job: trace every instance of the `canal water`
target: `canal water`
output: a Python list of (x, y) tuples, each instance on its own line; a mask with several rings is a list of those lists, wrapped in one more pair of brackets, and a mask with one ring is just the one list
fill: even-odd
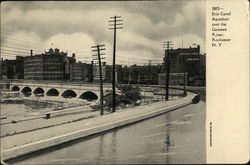
[(89, 138), (85, 138), (63, 145), (44, 150), (28, 156), (9, 161), (9, 163), (24, 164), (133, 164), (157, 164), (202, 163), (206, 163), (205, 132), (205, 99), (197, 104), (193, 104), (165, 114), (124, 127), (107, 132), (100, 135), (93, 136)]

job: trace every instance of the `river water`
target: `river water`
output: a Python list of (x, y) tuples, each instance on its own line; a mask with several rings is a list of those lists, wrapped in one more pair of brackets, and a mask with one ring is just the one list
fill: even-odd
[(10, 161), (10, 163), (25, 164), (132, 164), (157, 164), (202, 163), (206, 163), (205, 132), (205, 101), (203, 100), (197, 104), (193, 104), (165, 114), (124, 127), (88, 138), (84, 138), (73, 142), (41, 151), (31, 155)]

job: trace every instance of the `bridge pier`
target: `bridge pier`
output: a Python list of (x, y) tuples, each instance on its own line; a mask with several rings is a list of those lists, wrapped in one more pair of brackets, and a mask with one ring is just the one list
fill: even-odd
[[(74, 97), (81, 98), (87, 100), (98, 100), (100, 96), (99, 85), (95, 84), (83, 84), (85, 85), (79, 84), (74, 84), (66, 83), (68, 84), (60, 83), (50, 83), (52, 84), (37, 82), (39, 83), (31, 82), (27, 82), (21, 81), (23, 82), (10, 82), (8, 83), (4, 82), (0, 82), (3, 86), (4, 84), (6, 88), (7, 89), (11, 91), (19, 91), (27, 95), (33, 96), (37, 94), (43, 95), (46, 96), (57, 96), (70, 97)], [(104, 90), (106, 91), (111, 89), (111, 86), (104, 86)]]

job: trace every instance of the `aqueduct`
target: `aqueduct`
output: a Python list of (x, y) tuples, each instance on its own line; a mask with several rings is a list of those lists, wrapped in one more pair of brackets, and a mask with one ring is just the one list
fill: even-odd
[[(99, 99), (100, 92), (99, 85), (100, 84), (83, 84), (63, 83), (47, 83), (27, 82), (12, 82), (6, 83), (2, 82), (1, 84), (6, 86), (6, 88), (12, 91), (19, 91), (23, 93), (25, 95), (31, 95), (52, 96), (61, 96), (65, 98), (77, 97), (82, 99), (89, 100), (95, 100)], [(104, 94), (104, 95), (108, 93), (111, 89), (111, 84), (107, 84), (103, 86)]]

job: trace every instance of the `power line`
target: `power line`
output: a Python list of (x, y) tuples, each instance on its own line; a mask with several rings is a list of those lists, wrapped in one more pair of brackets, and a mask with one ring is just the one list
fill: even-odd
[(32, 43), (36, 42), (38, 44), (39, 43), (40, 44), (44, 44), (42, 42), (30, 39), (26, 40), (17, 40), (16, 38), (14, 39), (10, 37), (3, 37), (3, 40), (7, 40), (6, 41), (10, 40), (10, 42), (15, 42), (22, 43), (26, 43), (31, 41)]
[(28, 51), (26, 52), (21, 51), (9, 50), (1, 49), (1, 52), (8, 52), (21, 53), (25, 53), (23, 54), (28, 53), (30, 53)]
[[(26, 51), (22, 51), (8, 50), (2, 49), (1, 52), (2, 54), (6, 53), (6, 54), (15, 56), (16, 55), (21, 56), (19, 55), (24, 56), (24, 54), (30, 55), (30, 53), (28, 49), (24, 49), (27, 51), (25, 52)], [(131, 64), (131, 62), (129, 63), (127, 62), (129, 61), (123, 60), (123, 58), (121, 59), (117, 59), (118, 63), (120, 64)], [(90, 60), (93, 58), (91, 57), (83, 57), (80, 56), (76, 58), (79, 59), (86, 60)], [(146, 62), (136, 62), (136, 64), (140, 64), (145, 65), (148, 63)], [(107, 57), (107, 62), (112, 62), (112, 59), (108, 58)], [(151, 64), (163, 64), (161, 63), (151, 62)]]
[[(5, 47), (11, 45), (15, 45), (20, 47), (21, 45), (22, 48), (26, 47), (31, 47), (29, 45), (26, 45), (14, 43), (8, 44), (3, 42), (2, 44), (3, 44), (3, 48), (5, 45)], [(37, 48), (39, 47), (33, 46), (32, 47), (35, 48), (33, 47)], [(2, 45), (0, 46), (2, 47)], [(28, 49), (29, 48), (27, 48), (27, 49)]]
[[(31, 43), (37, 42), (36, 46), (37, 46), (39, 47), (42, 43), (43, 46), (44, 44), (44, 43), (40, 41), (29, 39), (27, 40), (29, 41), (21, 40), (17, 40), (16, 38), (14, 39), (10, 37), (7, 37), (6, 40), (13, 40), (11, 42), (15, 41), (14, 42), (15, 45), (23, 46), (27, 46), (27, 44), (26, 43), (30, 41), (34, 41)], [(82, 53), (85, 52), (83, 53), (88, 52), (90, 51), (83, 50), (81, 49), (79, 50), (67, 49), (73, 52), (78, 52)], [(61, 43), (63, 44), (63, 42), (58, 42), (59, 41), (55, 42), (60, 44)], [(4, 42), (2, 42), (6, 44), (8, 43)], [(38, 42), (39, 44), (40, 45), (38, 46)]]
[(19, 50), (30, 50), (27, 48), (23, 48), (13, 47), (5, 46), (1, 46), (1, 48), (14, 49), (14, 50), (18, 49)]
[[(18, 49), (23, 50), (30, 50), (30, 48), (19, 47), (7, 46), (2, 46), (1, 44), (1, 48), (14, 49), (16, 49), (20, 50)], [(33, 49), (33, 50), (40, 51), (42, 50)]]
[(40, 44), (43, 42), (36, 40), (35, 40), (29, 37), (29, 39), (27, 36), (17, 37), (16, 36), (14, 37), (10, 35), (7, 35), (3, 33), (1, 33), (1, 37), (2, 36), (7, 39), (18, 41), (22, 41), (20, 42), (26, 41), (22, 39), (28, 39), (26, 40), (36, 42)]

